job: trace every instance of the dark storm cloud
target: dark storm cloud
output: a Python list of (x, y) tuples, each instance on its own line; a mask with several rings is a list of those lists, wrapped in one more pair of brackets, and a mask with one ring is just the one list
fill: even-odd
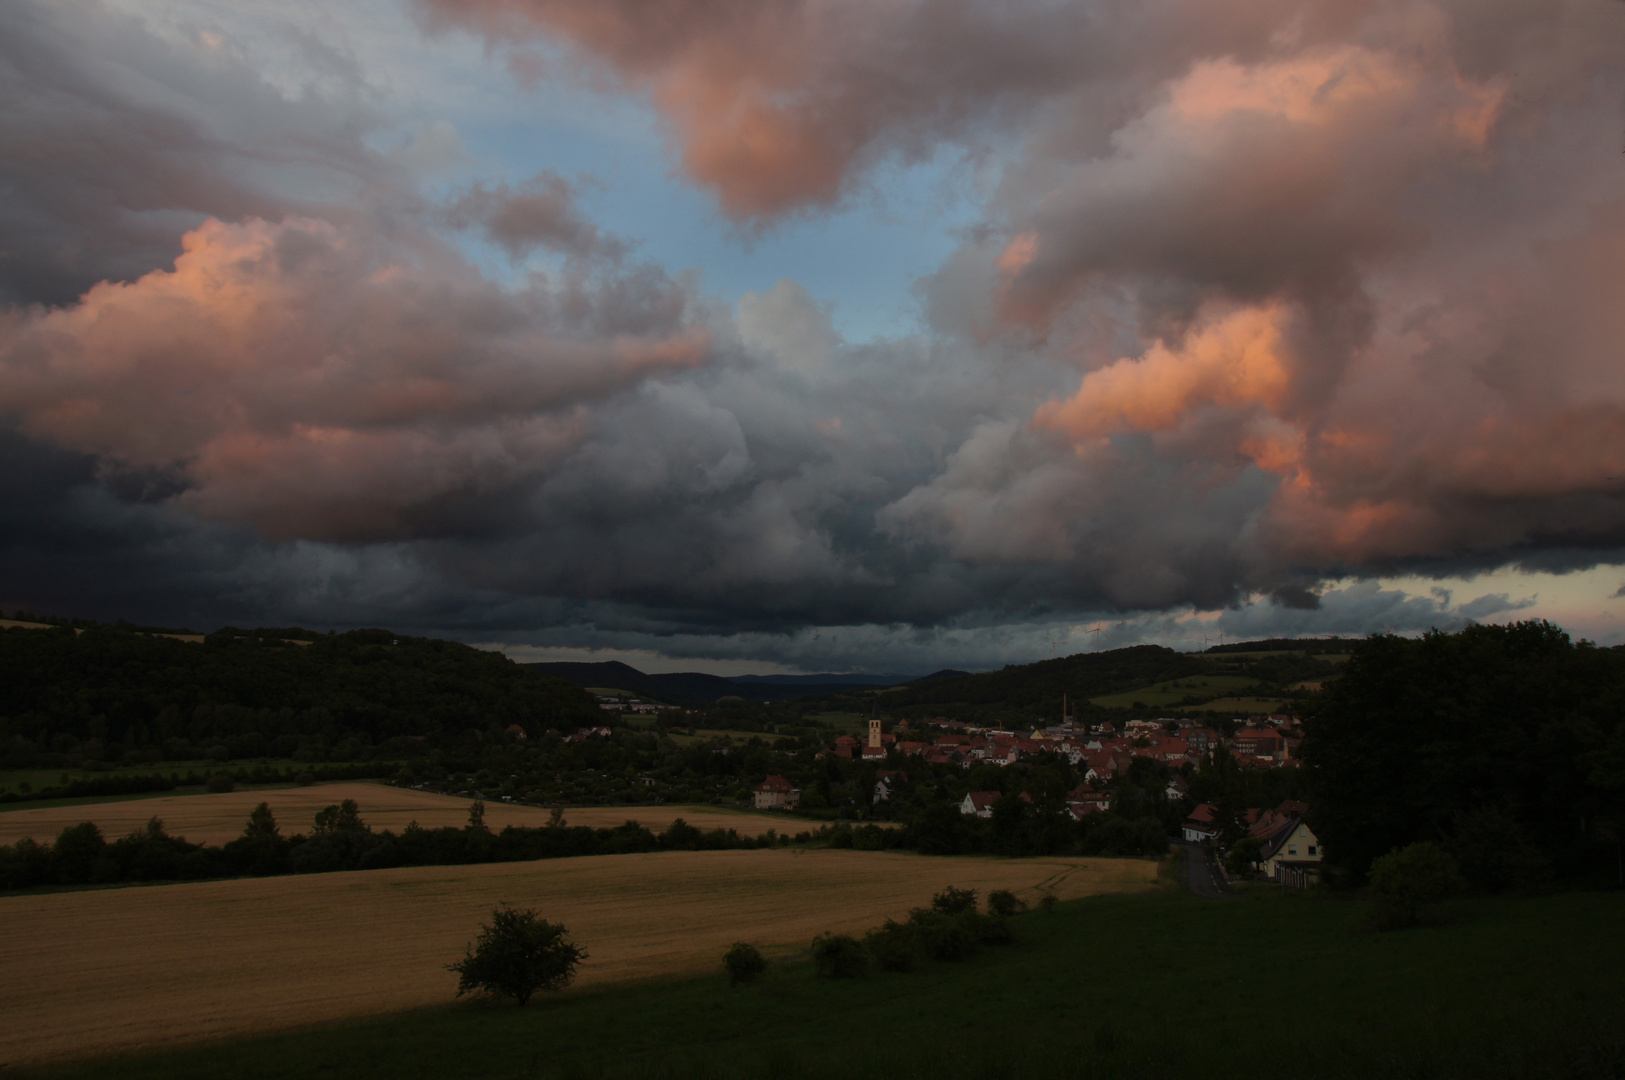
[(65, 304), (101, 280), (128, 280), (171, 261), (180, 249), (180, 235), (207, 217), (272, 216), (290, 207), (343, 202), (387, 172), (379, 159), (365, 152), (356, 138), (365, 118), (352, 106), (312, 97), (287, 101), (229, 56), (198, 41), (190, 47), (159, 40), (138, 21), (90, 0), (45, 4), (26, 0), (0, 8), (0, 233), (0, 302)]

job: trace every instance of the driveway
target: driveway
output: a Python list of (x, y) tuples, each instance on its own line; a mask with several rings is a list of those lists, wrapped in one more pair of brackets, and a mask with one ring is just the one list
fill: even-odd
[(1232, 897), (1216, 864), (1211, 849), (1205, 845), (1195, 843), (1181, 842), (1180, 846), (1186, 851), (1186, 870), (1188, 887), (1196, 895), (1212, 899), (1222, 899)]

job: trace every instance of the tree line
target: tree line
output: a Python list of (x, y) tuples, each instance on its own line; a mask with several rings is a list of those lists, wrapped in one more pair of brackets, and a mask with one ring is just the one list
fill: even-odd
[(559, 810), (547, 826), (536, 827), (509, 826), (495, 833), (483, 824), (483, 803), (475, 803), (466, 827), (423, 828), (414, 822), (399, 834), (368, 828), (352, 799), (319, 811), (310, 833), (284, 836), (268, 803), (254, 809), (240, 837), (220, 846), (197, 844), (169, 835), (160, 819), (151, 818), (144, 829), (109, 842), (94, 823), (86, 822), (64, 828), (53, 843), (40, 843), (28, 838), (0, 848), (0, 889), (191, 880), (244, 876), (268, 876), (410, 866), (453, 865), (675, 850), (719, 850), (770, 847), (790, 841), (773, 831), (756, 838), (740, 836), (736, 830), (702, 830), (679, 819), (658, 835), (633, 821), (607, 829), (568, 825)]

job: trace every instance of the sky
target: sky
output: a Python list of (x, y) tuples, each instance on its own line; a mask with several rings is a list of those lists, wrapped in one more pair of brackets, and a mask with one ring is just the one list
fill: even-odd
[(12, 0), (0, 21), (0, 608), (210, 629), (223, 625), (383, 626), (500, 649), (519, 660), (619, 659), (651, 672), (971, 671), (1144, 641), (1185, 649), (1268, 635), (1404, 633), (1541, 617), (1600, 644), (1625, 644), (1625, 10), (1621, 0), (438, 0), (258, 4), (240, 0)]

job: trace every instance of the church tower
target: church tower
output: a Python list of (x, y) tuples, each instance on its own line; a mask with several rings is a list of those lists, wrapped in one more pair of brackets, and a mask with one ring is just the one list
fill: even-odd
[(868, 738), (868, 747), (879, 749), (882, 745), (881, 722), (878, 718), (874, 718), (869, 721)]

